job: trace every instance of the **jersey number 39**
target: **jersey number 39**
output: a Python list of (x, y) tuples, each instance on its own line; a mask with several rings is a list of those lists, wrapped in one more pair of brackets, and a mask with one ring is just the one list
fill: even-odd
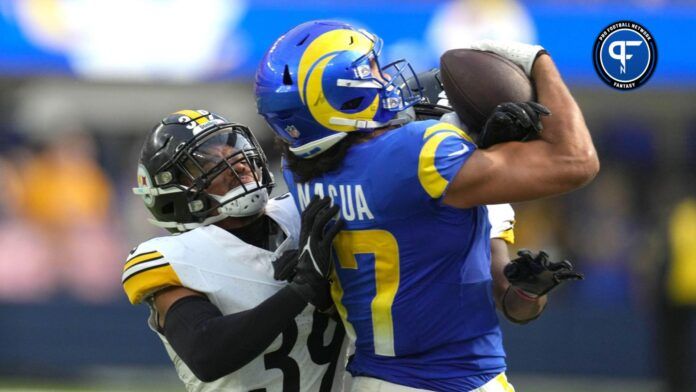
[[(311, 360), (318, 365), (330, 364), (324, 374), (319, 391), (324, 392), (331, 392), (332, 384), (345, 333), (341, 325), (337, 324), (334, 334), (329, 344), (325, 346), (323, 337), (329, 323), (329, 317), (315, 310), (313, 316), (313, 322), (312, 329), (308, 338), (307, 347)], [(288, 355), (297, 342), (298, 332), (297, 323), (293, 321), (283, 333), (281, 347), (277, 350), (264, 355), (264, 364), (266, 369), (280, 369), (283, 374), (283, 392), (300, 392), (300, 370), (296, 361)], [(257, 392), (265, 391), (265, 389), (250, 391)]]

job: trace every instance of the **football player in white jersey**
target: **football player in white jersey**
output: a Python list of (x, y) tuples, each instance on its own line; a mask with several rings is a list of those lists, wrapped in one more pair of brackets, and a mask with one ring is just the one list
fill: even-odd
[[(316, 199), (300, 217), (289, 194), (269, 200), (269, 194), (274, 184), (264, 153), (249, 129), (204, 110), (183, 110), (167, 116), (149, 133), (142, 149), (138, 171), (138, 187), (133, 191), (142, 197), (153, 217), (151, 222), (175, 234), (145, 241), (131, 251), (123, 270), (122, 284), (132, 304), (147, 303), (152, 311), (147, 324), (161, 339), (188, 391), (340, 391), (345, 364), (344, 329), (324, 312), (333, 306), (325, 279), (329, 272), (328, 254), (333, 238), (341, 228), (341, 221), (334, 220), (338, 207), (331, 207), (328, 199)], [(293, 266), (292, 270), (274, 271), (274, 265)], [(289, 282), (273, 279), (278, 276)]]

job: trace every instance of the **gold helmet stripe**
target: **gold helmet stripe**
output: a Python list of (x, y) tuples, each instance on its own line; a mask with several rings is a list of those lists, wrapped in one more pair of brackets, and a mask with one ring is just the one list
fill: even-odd
[(188, 117), (193, 121), (194, 121), (200, 125), (207, 123), (210, 119), (208, 117), (210, 113), (204, 114), (200, 112), (195, 110), (185, 109), (186, 110), (181, 110), (174, 113), (175, 114), (180, 114)]

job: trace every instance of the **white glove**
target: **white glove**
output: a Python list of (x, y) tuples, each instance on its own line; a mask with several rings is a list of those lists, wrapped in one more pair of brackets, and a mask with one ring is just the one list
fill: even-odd
[(532, 45), (518, 42), (510, 41), (481, 40), (471, 44), (469, 48), (484, 51), (489, 51), (497, 54), (511, 61), (522, 68), (527, 76), (531, 78), (531, 72), (534, 62), (539, 55), (546, 52), (542, 46), (538, 45)]

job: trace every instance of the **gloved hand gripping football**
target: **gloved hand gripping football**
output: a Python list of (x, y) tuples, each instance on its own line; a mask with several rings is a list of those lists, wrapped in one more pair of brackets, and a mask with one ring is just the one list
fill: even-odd
[(574, 271), (572, 264), (566, 260), (558, 262), (553, 262), (548, 259), (548, 254), (542, 250), (535, 255), (528, 250), (521, 250), (517, 253), (519, 257), (511, 261), (504, 269), (504, 273), (511, 285), (533, 295), (542, 296), (567, 280), (573, 280), (584, 279), (582, 274)]
[(487, 148), (493, 145), (510, 141), (523, 141), (536, 138), (543, 128), (539, 117), (552, 114), (548, 108), (538, 102), (531, 102), (517, 103), (509, 102), (498, 105), (485, 124), (477, 139), (477, 145), (481, 148)]

